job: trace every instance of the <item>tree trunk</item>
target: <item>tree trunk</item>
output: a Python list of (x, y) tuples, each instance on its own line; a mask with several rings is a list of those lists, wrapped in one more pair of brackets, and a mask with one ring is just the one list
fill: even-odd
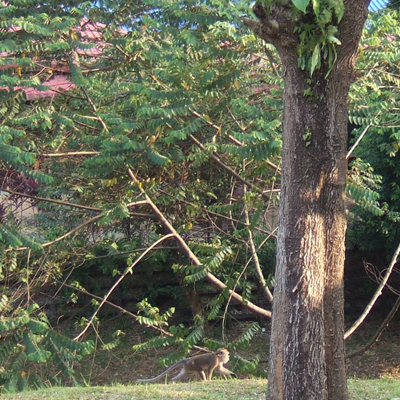
[(260, 3), (256, 3), (254, 11), (260, 22), (248, 21), (244, 22), (264, 39), (277, 47), (285, 72), (282, 173), (276, 276), (274, 291), (269, 376), (267, 400), (343, 400), (348, 399), (345, 363), (344, 340), (343, 295), (344, 244), (346, 225), (344, 199), (346, 180), (347, 115), (347, 99), (354, 63), (354, 59), (367, 13), (367, 0), (347, 0), (345, 13), (341, 22), (338, 26), (341, 45), (337, 47), (337, 60), (332, 67), (322, 61), (321, 68), (314, 71), (313, 76), (298, 67), (299, 23), (312, 23), (311, 4), (307, 14), (294, 14), (290, 2), (276, 1), (267, 12)]
[(342, 99), (347, 99), (348, 81), (337, 75), (315, 87), (312, 100), (304, 96), (307, 78), (306, 73), (298, 70), (294, 59), (286, 68), (285, 79), (284, 145), (283, 149), (281, 198), (279, 224), (276, 280), (275, 284), (271, 346), (271, 360), (268, 398), (272, 400), (282, 399), (311, 400), (332, 399), (339, 400), (347, 398), (344, 351), (343, 310), (343, 291), (344, 242), (346, 223), (344, 208), (344, 193), (346, 181), (346, 152), (347, 116), (346, 103)]

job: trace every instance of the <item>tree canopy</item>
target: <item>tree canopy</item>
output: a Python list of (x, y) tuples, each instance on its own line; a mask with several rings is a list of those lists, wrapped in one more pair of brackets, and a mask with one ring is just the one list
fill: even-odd
[[(74, 376), (69, 363), (75, 353), (79, 357), (90, 351), (92, 345), (56, 336), (38, 304), (42, 287), (67, 302), (88, 295), (82, 277), (96, 269), (120, 282), (140, 265), (150, 274), (164, 264), (172, 267), (191, 297), (204, 278), (218, 286), (218, 293), (206, 308), (191, 303), (193, 312), (199, 314), (188, 330), (168, 322), (174, 309), (159, 310), (146, 298), (139, 305), (134, 318), (164, 334), (141, 347), (179, 343), (181, 347), (170, 356), (172, 360), (202, 343), (212, 350), (222, 344), (208, 339), (204, 331), (204, 319), (226, 318), (233, 297), (258, 316), (270, 317), (274, 279), (277, 215), (281, 184), (283, 69), (275, 46), (263, 42), (243, 24), (243, 17), (257, 18), (248, 1), (156, 1), (38, 2), (15, 0), (0, 5), (1, 40), (0, 75), (0, 154), (2, 189), (0, 236), (1, 261), (0, 332), (6, 349), (0, 355), (8, 369), (0, 370), (0, 384), (10, 390), (45, 382), (43, 376), (17, 374), (24, 362), (52, 360), (65, 375)], [(369, 129), (353, 153), (357, 157), (350, 166), (347, 191), (357, 205), (351, 211), (355, 221), (364, 221), (350, 230), (349, 242), (363, 249), (365, 233), (379, 231), (390, 252), (396, 243), (393, 232), (398, 223), (398, 207), (396, 161), (399, 149), (397, 97), (398, 93), (398, 12), (385, 10), (372, 16), (365, 28), (356, 77), (350, 96), (350, 122), (356, 125), (353, 141)], [(319, 14), (318, 23), (324, 35), (318, 37), (302, 25), (299, 65), (311, 78), (317, 76), (325, 59), (334, 62), (339, 39), (331, 20), (340, 19), (344, 10), (332, 1), (312, 3), (328, 3), (326, 14)], [(247, 345), (260, 326), (253, 324), (230, 345), (232, 349)], [(97, 318), (103, 297), (93, 302), (92, 324)], [(292, 1), (297, 13), (304, 11), (310, 2)], [(243, 368), (254, 369), (255, 363), (241, 360)], [(34, 215), (27, 216), (21, 210), (34, 206)], [(57, 358), (59, 348), (63, 348), (66, 356)], [(78, 334), (91, 325), (83, 323)], [(304, 143), (312, 141), (304, 131)], [(255, 292), (258, 284), (261, 302)]]

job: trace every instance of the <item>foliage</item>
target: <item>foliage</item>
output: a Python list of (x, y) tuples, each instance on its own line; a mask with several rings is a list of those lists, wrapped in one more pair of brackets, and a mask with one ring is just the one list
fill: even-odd
[(139, 311), (146, 315), (139, 315), (138, 320), (139, 323), (149, 326), (156, 326), (161, 328), (169, 326), (169, 335), (164, 334), (157, 336), (133, 346), (133, 351), (142, 351), (151, 348), (158, 348), (173, 344), (178, 345), (177, 350), (171, 352), (160, 361), (165, 366), (181, 359), (188, 354), (193, 348), (197, 344), (203, 339), (204, 334), (203, 327), (199, 325), (189, 329), (182, 324), (176, 325), (170, 325), (168, 320), (170, 319), (175, 310), (171, 309), (161, 315), (158, 308), (150, 305), (146, 299), (139, 303)]
[[(200, 279), (208, 269), (233, 286), (240, 288), (247, 299), (255, 297), (248, 276), (254, 275), (251, 267), (242, 271), (248, 255), (247, 230), (239, 230), (237, 225), (244, 227), (242, 212), (244, 205), (250, 209), (251, 225), (268, 232), (268, 215), (258, 194), (243, 197), (243, 183), (210, 161), (216, 156), (259, 191), (267, 190), (277, 182), (277, 169), (271, 166), (280, 159), (280, 118), (282, 87), (275, 52), (270, 48), (268, 60), (259, 52), (258, 41), (244, 30), (239, 17), (249, 12), (247, 2), (238, 2), (234, 9), (225, 2), (206, 1), (198, 4), (191, 1), (177, 2), (164, 0), (156, 2), (39, 2), (32, 9), (17, 1), (1, 7), (0, 18), (3, 28), (3, 65), (19, 65), (1, 70), (1, 86), (10, 90), (1, 92), (9, 101), (3, 103), (2, 123), (4, 134), (3, 144), (22, 152), (18, 165), (15, 157), (0, 156), (4, 167), (38, 180), (34, 194), (57, 202), (40, 202), (40, 212), (33, 220), (17, 220), (18, 234), (13, 242), (4, 235), (3, 257), (14, 253), (16, 266), (5, 275), (19, 285), (23, 295), (35, 299), (43, 282), (67, 281), (70, 288), (61, 290), (63, 296), (77, 306), (88, 289), (99, 293), (100, 288), (88, 284), (99, 270), (111, 279), (119, 275), (151, 244), (161, 237), (160, 227), (146, 207), (130, 205), (142, 199), (138, 189), (143, 188), (167, 217), (173, 220), (175, 229), (187, 239), (203, 263), (204, 269), (191, 267), (174, 252), (158, 251), (142, 260), (140, 266), (149, 276), (164, 265), (178, 265), (190, 290), (200, 283)], [(191, 328), (167, 325), (172, 311), (162, 311), (143, 301), (139, 307), (138, 322), (167, 329), (174, 335), (168, 342), (179, 341), (186, 352), (204, 337), (201, 317)], [(66, 72), (74, 85), (68, 92), (28, 101), (19, 86), (45, 91), (47, 82)], [(225, 314), (220, 308), (227, 298), (226, 290), (209, 309), (210, 318), (220, 318)], [(272, 273), (274, 255), (267, 251), (261, 260)], [(153, 302), (157, 300), (156, 294), (170, 289), (149, 285), (154, 293), (145, 295)], [(129, 166), (139, 178), (139, 186), (132, 183), (127, 173)], [(267, 208), (274, 209), (278, 197), (272, 191)], [(29, 236), (33, 244), (24, 250), (19, 249), (28, 242), (20, 238)], [(9, 188), (17, 189), (16, 180), (10, 180)], [(153, 345), (166, 345), (163, 340)], [(72, 287), (82, 291), (74, 293)]]
[(355, 139), (367, 128), (367, 132), (353, 154), (359, 158), (352, 165), (349, 178), (361, 191), (361, 198), (355, 198), (358, 202), (358, 207), (350, 209), (354, 215), (349, 226), (348, 243), (363, 250), (384, 251), (389, 259), (400, 239), (399, 233), (400, 207), (398, 192), (399, 172), (398, 158), (400, 146), (400, 137), (398, 136), (399, 114), (397, 105), (399, 101), (399, 44), (400, 32), (398, 22), (398, 12), (386, 10), (372, 15), (365, 29), (361, 55), (358, 62), (359, 76), (352, 89), (350, 96), (350, 121), (360, 126), (353, 133)]
[[(35, 303), (26, 309), (19, 308), (12, 313), (6, 312), (13, 306), (4, 294), (0, 302), (0, 311), (3, 315), (0, 319), (0, 342), (2, 342), (0, 357), (1, 366), (0, 371), (0, 388), (8, 392), (57, 384), (62, 382), (60, 372), (63, 376), (65, 381), (69, 380), (77, 384), (74, 375), (73, 363), (82, 359), (84, 355), (89, 354), (93, 349), (93, 342), (85, 342), (81, 343), (73, 341), (53, 330), (47, 320), (45, 314), (37, 312), (38, 307)], [(40, 364), (46, 363), (46, 371), (40, 368)], [(34, 364), (38, 364), (35, 369)]]
[(301, 23), (298, 29), (300, 41), (298, 48), (299, 55), (298, 62), (300, 68), (309, 72), (311, 77), (314, 71), (320, 69), (322, 60), (326, 61), (330, 69), (324, 73), (328, 76), (337, 57), (336, 46), (342, 44), (336, 36), (338, 32), (338, 26), (343, 16), (345, 7), (343, 1), (325, 0), (292, 0), (295, 7), (303, 13), (309, 12), (306, 10), (311, 5), (313, 22)]
[[(188, 0), (64, 2), (50, 0), (45, 2), (13, 1), (0, 5), (1, 44), (0, 75), (0, 155), (2, 188), (34, 196), (33, 204), (23, 196), (12, 195), (0, 210), (0, 277), (3, 281), (0, 294), (28, 305), (46, 291), (57, 296), (63, 304), (87, 303), (87, 292), (104, 295), (97, 278), (105, 276), (112, 281), (165, 233), (140, 192), (143, 188), (201, 261), (201, 267), (190, 265), (170, 244), (147, 255), (136, 268), (145, 270), (149, 285), (138, 306), (138, 322), (170, 333), (136, 346), (136, 350), (173, 344), (179, 349), (164, 363), (178, 358), (203, 342), (212, 349), (224, 341), (208, 338), (204, 328), (206, 321), (219, 321), (232, 313), (229, 289), (239, 290), (246, 303), (257, 298), (257, 277), (248, 234), (251, 229), (263, 275), (272, 287), (275, 245), (273, 236), (279, 192), (283, 82), (278, 57), (271, 45), (261, 50), (259, 41), (245, 30), (239, 17), (250, 13), (248, 1), (229, 2), (208, 0), (198, 3)], [(396, 123), (398, 46), (391, 46), (399, 38), (394, 14), (376, 15), (367, 28), (360, 66), (361, 75), (353, 88), (350, 120), (364, 126), (371, 123), (371, 134), (356, 150), (364, 162), (355, 161), (349, 174), (349, 194), (357, 201), (360, 211), (352, 210), (356, 220), (368, 221), (373, 229), (384, 220), (387, 238), (398, 220), (395, 203), (399, 198), (395, 177), (385, 179), (395, 173)], [(311, 13), (311, 22), (300, 27), (299, 65), (313, 75), (323, 59), (335, 61), (336, 27), (343, 13), (343, 3), (329, 0), (293, 1), (295, 13)], [(161, 293), (178, 297), (176, 286), (156, 285), (154, 275), (165, 267), (173, 266), (177, 276), (189, 291), (201, 288), (206, 273), (214, 273), (228, 288), (214, 296), (190, 325), (170, 323), (173, 310), (155, 303)], [(19, 315), (6, 316), (29, 347), (21, 353), (29, 362), (52, 359), (62, 367), (49, 343), (53, 331), (48, 323), (41, 332), (29, 327), (38, 319), (27, 310), (29, 321), (19, 326)], [(45, 91), (53, 78), (66, 75), (73, 84), (66, 93), (60, 89), (56, 96), (26, 99), (30, 90)], [(246, 332), (234, 339), (230, 349), (246, 347), (259, 327), (251, 323)], [(52, 339), (69, 361), (73, 341)], [(32, 218), (22, 218), (18, 212), (35, 204), (39, 209)], [(0, 339), (14, 352), (13, 330)], [(378, 170), (376, 148), (384, 155), (385, 169)], [(127, 168), (132, 168), (140, 183), (132, 183)], [(255, 364), (241, 361), (242, 367), (251, 371)], [(245, 226), (244, 209), (249, 213), (250, 226)], [(69, 362), (63, 371), (68, 375), (72, 368)]]
[(147, 316), (139, 316), (138, 321), (141, 324), (152, 325), (156, 326), (161, 327), (168, 325), (168, 320), (172, 315), (175, 311), (173, 307), (162, 315), (160, 315), (158, 307), (153, 307), (148, 303), (147, 298), (138, 303), (139, 313), (142, 312)]

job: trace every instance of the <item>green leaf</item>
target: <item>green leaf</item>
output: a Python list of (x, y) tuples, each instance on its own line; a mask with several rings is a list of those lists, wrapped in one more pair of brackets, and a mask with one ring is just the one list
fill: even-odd
[(315, 15), (317, 16), (319, 15), (320, 7), (320, 0), (312, 0), (312, 4)]
[(320, 46), (321, 45), (317, 44), (314, 49), (311, 59), (310, 74), (312, 76), (314, 71), (316, 67), (319, 67), (320, 63)]
[(8, 297), (7, 296), (3, 294), (0, 299), (0, 312), (4, 310), (8, 307), (9, 301)]
[(340, 45), (341, 45), (341, 43), (339, 39), (332, 35), (331, 35), (329, 36), (328, 37), (328, 41), (335, 44)]
[(292, 2), (296, 8), (303, 12), (304, 14), (306, 11), (306, 9), (310, 2), (310, 0), (292, 0)]
[(166, 157), (162, 155), (157, 151), (153, 149), (149, 148), (148, 151), (148, 156), (149, 158), (154, 164), (159, 165), (163, 165), (168, 163), (169, 162), (170, 162), (169, 158)]

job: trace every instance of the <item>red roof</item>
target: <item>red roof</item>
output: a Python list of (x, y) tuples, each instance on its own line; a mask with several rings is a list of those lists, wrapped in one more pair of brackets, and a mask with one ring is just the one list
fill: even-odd
[(61, 91), (67, 91), (77, 86), (69, 80), (69, 76), (63, 75), (57, 75), (52, 79), (42, 82), (42, 85), (49, 87), (49, 90), (44, 91), (40, 91), (34, 88), (29, 87), (23, 89), (25, 92), (27, 100), (31, 100), (39, 98), (51, 97), (57, 94)]
[[(77, 87), (70, 79), (70, 71), (69, 66), (61, 65), (57, 61), (53, 60), (47, 68), (42, 63), (38, 69), (38, 73), (44, 72), (47, 70), (51, 71), (53, 74), (52, 78), (41, 82), (41, 85), (48, 86), (49, 90), (41, 91), (31, 87), (15, 87), (14, 90), (22, 90), (25, 92), (27, 100), (31, 100), (40, 98), (51, 97), (57, 94), (61, 91), (67, 91)], [(83, 19), (80, 24), (81, 25), (73, 30), (78, 33), (83, 43), (92, 43), (96, 45), (92, 48), (88, 49), (78, 49), (76, 50), (79, 55), (83, 55), (87, 57), (95, 57), (101, 55), (105, 44), (102, 40), (102, 32), (106, 27), (106, 25), (102, 23), (94, 23), (86, 19)], [(16, 70), (19, 66), (16, 64), (7, 64), (5, 65), (0, 65), (0, 70), (11, 69)], [(6, 52), (0, 52), (0, 58), (6, 58), (10, 56), (10, 54)], [(21, 30), (21, 27), (13, 26), (8, 30), (17, 31)], [(8, 90), (8, 88), (0, 87), (0, 90)], [(126, 34), (126, 32), (121, 31), (121, 34)]]

